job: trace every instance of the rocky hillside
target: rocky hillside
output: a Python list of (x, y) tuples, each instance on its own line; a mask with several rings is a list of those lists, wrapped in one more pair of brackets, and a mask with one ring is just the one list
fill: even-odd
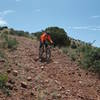
[(7, 94), (2, 91), (2, 88), (0, 91), (0, 100), (100, 100), (100, 81), (96, 75), (94, 75), (94, 73), (87, 72), (84, 70), (80, 69), (78, 65), (74, 62), (72, 62), (70, 58), (66, 55), (62, 53), (62, 51), (57, 48), (52, 49), (52, 57), (50, 63), (40, 62), (39, 63), (38, 54), (38, 50), (39, 44), (37, 40), (32, 40), (28, 38), (22, 37), (14, 36), (18, 42), (18, 46), (16, 50), (10, 51), (8, 49), (4, 50), (6, 56), (7, 62), (5, 60), (1, 59), (0, 60), (0, 73), (4, 73), (8, 75), (8, 80), (6, 84), (8, 88), (9, 93), (8, 97)]

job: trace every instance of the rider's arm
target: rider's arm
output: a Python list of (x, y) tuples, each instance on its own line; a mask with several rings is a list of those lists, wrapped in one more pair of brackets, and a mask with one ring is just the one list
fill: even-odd
[(48, 39), (52, 45), (53, 42), (50, 36), (51, 35), (48, 35)]

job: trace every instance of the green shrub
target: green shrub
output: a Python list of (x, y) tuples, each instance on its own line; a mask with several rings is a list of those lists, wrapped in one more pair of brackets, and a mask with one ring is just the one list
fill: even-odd
[(1, 87), (6, 84), (6, 83), (8, 80), (8, 76), (5, 74), (0, 74), (0, 87)]
[(15, 38), (11, 38), (9, 35), (3, 34), (1, 36), (3, 40), (3, 42), (2, 47), (5, 48), (12, 49), (13, 50), (17, 48), (17, 44), (18, 44), (17, 40)]
[(49, 27), (45, 29), (45, 30), (50, 32), (52, 40), (54, 41), (55, 45), (60, 47), (65, 46), (69, 46), (70, 45), (70, 41), (68, 36), (67, 35), (67, 34), (64, 30), (64, 29), (57, 27)]
[(16, 39), (11, 39), (11, 38), (6, 41), (6, 42), (9, 49), (16, 49), (18, 43)]
[(9, 34), (13, 35), (22, 36), (29, 37), (30, 36), (29, 32), (19, 31), (12, 29), (11, 28)]
[(7, 26), (3, 26), (1, 27), (0, 25), (0, 30), (7, 29), (9, 28)]
[(9, 34), (14, 35), (16, 35), (15, 30), (12, 28), (11, 27)]
[(68, 53), (68, 49), (69, 48), (65, 47), (60, 48), (62, 49), (63, 53), (67, 54)]
[(81, 59), (81, 63), (84, 67), (85, 68), (90, 70), (96, 72), (100, 73), (100, 48), (94, 48), (94, 47), (87, 45), (89, 46), (84, 47), (84, 52), (83, 53), (84, 55), (82, 61)]
[(72, 45), (71, 43), (71, 48), (74, 49), (78, 48), (77, 47), (76, 43), (73, 41)]
[(28, 32), (20, 31), (15, 31), (16, 35), (21, 36), (23, 36), (28, 37), (29, 35), (29, 33)]
[(83, 68), (88, 69), (92, 64), (92, 62), (91, 62), (93, 58), (91, 56), (92, 51), (93, 53), (92, 47), (88, 45), (84, 45), (81, 47), (81, 51), (83, 54), (83, 56), (81, 60), (81, 64), (83, 65)]
[(43, 32), (35, 32), (37, 33), (32, 33), (33, 36), (37, 37), (38, 41), (39, 40), (42, 33)]
[(6, 84), (8, 80), (8, 76), (5, 74), (0, 74), (0, 88), (3, 92), (4, 93), (8, 95), (10, 95), (7, 87)]
[(5, 58), (4, 54), (0, 49), (0, 58)]
[(76, 61), (77, 59), (77, 54), (76, 50), (69, 48), (67, 56), (68, 55), (71, 59), (72, 61)]
[(6, 39), (8, 35), (4, 33), (1, 33), (0, 37), (2, 40)]
[(0, 45), (0, 48), (7, 48), (13, 50), (17, 48), (18, 42), (16, 39), (17, 38), (12, 38), (10, 35), (3, 33), (0, 35), (0, 38), (2, 41)]

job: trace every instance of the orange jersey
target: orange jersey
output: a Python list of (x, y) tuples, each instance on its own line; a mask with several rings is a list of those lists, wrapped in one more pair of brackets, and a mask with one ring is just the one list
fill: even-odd
[(50, 35), (48, 35), (45, 33), (43, 33), (40, 37), (40, 39), (42, 43), (47, 40), (51, 43), (53, 43), (52, 39), (51, 39)]

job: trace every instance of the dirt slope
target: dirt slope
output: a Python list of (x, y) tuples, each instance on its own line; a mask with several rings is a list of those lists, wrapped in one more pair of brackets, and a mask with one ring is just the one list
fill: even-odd
[(8, 69), (12, 72), (9, 72), (8, 77), (9, 75), (9, 82), (8, 82), (11, 86), (11, 95), (12, 96), (8, 97), (0, 91), (0, 100), (100, 100), (100, 80), (93, 74), (85, 71), (79, 68), (79, 66), (70, 60), (69, 57), (68, 57), (59, 50), (56, 47), (53, 51), (52, 49), (52, 59), (50, 63), (48, 64), (47, 64), (44, 62), (41, 63), (37, 58), (38, 58), (38, 47), (39, 45), (37, 41), (36, 40), (32, 40), (22, 37), (16, 37), (19, 43), (17, 50), (12, 52), (6, 52), (6, 54), (10, 63), (10, 67), (5, 69), (4, 71), (2, 64), (0, 64), (0, 67), (4, 72), (8, 70)]

